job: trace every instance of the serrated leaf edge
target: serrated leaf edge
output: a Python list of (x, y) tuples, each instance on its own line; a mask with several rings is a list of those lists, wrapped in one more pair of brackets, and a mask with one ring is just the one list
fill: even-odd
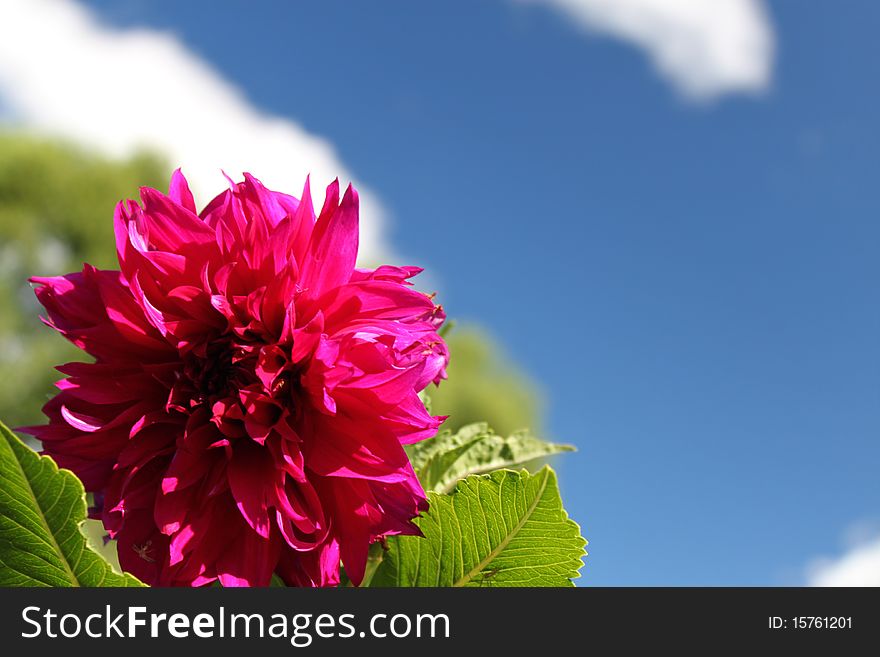
[[(79, 498), (84, 510), (87, 506), (86, 494), (82, 483), (74, 473), (66, 468), (62, 468), (49, 456), (38, 453), (27, 445), (10, 429), (0, 422), (0, 433), (11, 451), (19, 472), (27, 485), (27, 489), (34, 504), (35, 508), (39, 510), (39, 518), (42, 525), (51, 539), (50, 547), (54, 547), (56, 553), (63, 564), (72, 588), (83, 586), (73, 570), (79, 563), (71, 565), (66, 555), (59, 544), (56, 536), (49, 526), (44, 509), (39, 500), (28, 477), (16, 448), (30, 452), (36, 457), (41, 465), (48, 466), (52, 475), (60, 474), (80, 490)], [(83, 553), (90, 552), (105, 565), (110, 572), (125, 579), (129, 585), (133, 585), (146, 587), (145, 584), (129, 573), (119, 573), (99, 554), (88, 545), (88, 538), (83, 531), (85, 519), (77, 521), (76, 528), (84, 542)], [(100, 582), (106, 581), (106, 570), (101, 576)], [(27, 577), (31, 578), (34, 576), (23, 573)], [(100, 583), (94, 586), (101, 587)]]

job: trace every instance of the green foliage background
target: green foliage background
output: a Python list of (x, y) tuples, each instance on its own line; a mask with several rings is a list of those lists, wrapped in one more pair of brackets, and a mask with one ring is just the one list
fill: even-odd
[(438, 387), (431, 386), (428, 391), (432, 404), (432, 413), (450, 416), (443, 428), (455, 431), (469, 424), (485, 421), (499, 433), (507, 435), (526, 427), (543, 436), (541, 396), (536, 386), (491, 339), (486, 332), (475, 326), (454, 327), (446, 337), (451, 353), (451, 358), (448, 370), (449, 378)]
[(118, 200), (136, 194), (140, 185), (159, 186), (167, 183), (164, 166), (158, 158), (146, 154), (125, 161), (113, 161), (62, 143), (24, 135), (0, 132), (0, 416), (13, 426), (42, 422), (40, 408), (53, 393), (53, 383), (60, 376), (53, 366), (81, 358), (78, 351), (39, 321), (39, 308), (27, 279), (34, 275), (57, 275), (79, 270), (84, 262), (105, 268), (113, 268), (115, 259), (112, 222), (113, 210)]

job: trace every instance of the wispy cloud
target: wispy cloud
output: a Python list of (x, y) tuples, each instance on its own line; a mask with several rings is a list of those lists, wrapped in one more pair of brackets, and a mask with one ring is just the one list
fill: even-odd
[(849, 548), (842, 554), (833, 558), (825, 557), (814, 560), (807, 568), (806, 577), (808, 585), (821, 587), (840, 586), (880, 586), (880, 534), (876, 525), (860, 525), (849, 532), (846, 542)]
[[(199, 203), (205, 203), (225, 186), (220, 169), (235, 177), (249, 170), (270, 187), (297, 193), (307, 173), (312, 173), (313, 183), (325, 184), (337, 176), (344, 181), (352, 178), (328, 141), (310, 134), (292, 120), (264, 113), (252, 105), (220, 72), (191, 52), (175, 36), (149, 29), (119, 30), (103, 24), (86, 8), (70, 0), (2, 0), (0, 14), (0, 118), (34, 130), (67, 138), (119, 157), (144, 147), (163, 153), (175, 166), (180, 165), (191, 180)], [(375, 195), (361, 185), (362, 215), (361, 260), (375, 260), (388, 251), (382, 239), (383, 208)]]
[(687, 97), (693, 99), (706, 99), (737, 92), (755, 93), (765, 90), (771, 82), (774, 48), (774, 33), (761, 0), (515, 0), (524, 3), (547, 5), (561, 11), (580, 27), (591, 33), (604, 33), (630, 42), (646, 51), (659, 73), (666, 77)]

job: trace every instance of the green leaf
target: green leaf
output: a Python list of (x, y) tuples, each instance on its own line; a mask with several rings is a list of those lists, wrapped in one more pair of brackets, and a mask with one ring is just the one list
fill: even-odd
[(555, 473), (547, 465), (533, 476), (526, 471), (500, 470), (484, 476), (471, 476), (462, 481), (450, 495), (429, 494), (430, 510), (415, 521), (425, 536), (397, 536), (388, 538), (389, 548), (371, 583), (373, 587), (547, 586), (552, 587), (572, 586), (571, 578), (578, 578), (586, 543), (577, 524), (569, 518), (562, 506)]
[(99, 587), (118, 587), (145, 586), (134, 577), (115, 573), (110, 565), (88, 547), (85, 535), (79, 529), (86, 516), (85, 492), (81, 483), (70, 471), (59, 469), (51, 458), (37, 455), (0, 422), (0, 586)]
[(548, 442), (533, 436), (524, 430), (505, 437), (497, 435), (484, 423), (475, 423), (465, 427), (455, 434), (444, 432), (432, 438), (408, 447), (408, 452), (417, 476), (425, 489), (440, 492), (449, 492), (458, 481), (472, 474), (483, 474), (502, 468), (510, 468), (522, 466), (532, 461), (563, 452), (575, 451), (573, 446)]

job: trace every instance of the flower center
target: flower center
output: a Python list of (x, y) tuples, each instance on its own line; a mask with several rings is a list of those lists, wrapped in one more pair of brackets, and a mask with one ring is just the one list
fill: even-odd
[(217, 340), (208, 345), (204, 357), (189, 353), (185, 359), (182, 378), (190, 399), (190, 405), (209, 403), (228, 396), (236, 396), (239, 389), (253, 382), (254, 376), (248, 373), (247, 363), (249, 356), (240, 348), (228, 340)]
[(197, 392), (206, 399), (211, 399), (226, 392), (230, 386), (230, 381), (233, 377), (235, 372), (232, 357), (232, 350), (228, 344), (214, 343), (209, 345), (206, 358), (195, 358), (187, 364), (187, 373)]

